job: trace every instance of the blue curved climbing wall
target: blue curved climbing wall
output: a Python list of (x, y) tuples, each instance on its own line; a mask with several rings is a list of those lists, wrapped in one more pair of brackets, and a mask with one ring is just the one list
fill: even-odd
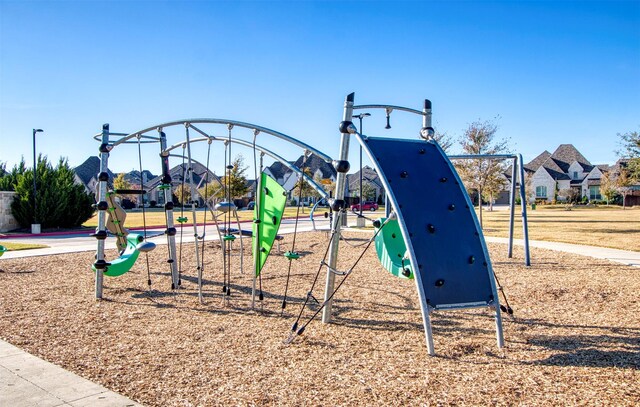
[(446, 309), (467, 308), (491, 305), (497, 298), (489, 257), (475, 213), (462, 183), (446, 155), (436, 143), (419, 140), (407, 140), (369, 137), (364, 139), (364, 146), (385, 185), (390, 202), (397, 215), (404, 240), (412, 255), (412, 269), (421, 286), (426, 304), (433, 309)]

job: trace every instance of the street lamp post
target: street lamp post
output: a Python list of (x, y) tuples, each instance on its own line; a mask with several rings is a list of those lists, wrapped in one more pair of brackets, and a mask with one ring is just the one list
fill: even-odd
[[(363, 204), (362, 193), (363, 193), (362, 188), (363, 181), (362, 166), (362, 146), (360, 146), (359, 153), (360, 166), (359, 173), (359, 216), (357, 220), (357, 226), (362, 227), (364, 226), (364, 219), (362, 215), (363, 207), (362, 209)], [(363, 118), (371, 116), (371, 113), (363, 113), (352, 116), (359, 119), (359, 132), (362, 136), (362, 126)]]
[(40, 225), (37, 220), (37, 191), (36, 180), (37, 172), (36, 149), (36, 133), (43, 132), (43, 129), (33, 129), (33, 161), (34, 165), (33, 176), (33, 186), (34, 208), (34, 214), (33, 219), (34, 217), (33, 223), (31, 228), (32, 234), (40, 234)]

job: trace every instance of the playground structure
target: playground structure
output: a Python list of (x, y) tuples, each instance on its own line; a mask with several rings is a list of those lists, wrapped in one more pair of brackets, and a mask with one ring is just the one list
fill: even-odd
[[(260, 300), (262, 296), (260, 275), (277, 235), (286, 202), (286, 191), (262, 171), (263, 157), (267, 155), (293, 171), (328, 201), (332, 212), (330, 237), (323, 260), (291, 331), (288, 341), (303, 333), (307, 325), (320, 313), (325, 324), (331, 321), (332, 303), (336, 293), (373, 242), (382, 265), (396, 277), (415, 279), (421, 309), (428, 352), (434, 354), (430, 316), (433, 312), (483, 307), (494, 310), (498, 346), (503, 347), (501, 310), (512, 311), (500, 305), (497, 286), (486, 244), (471, 202), (450, 160), (433, 138), (434, 131), (431, 125), (431, 101), (425, 100), (423, 111), (392, 105), (354, 105), (354, 93), (347, 95), (340, 129), (341, 135), (340, 152), (337, 160), (290, 136), (261, 126), (226, 119), (197, 119), (168, 122), (131, 133), (110, 133), (108, 123), (96, 138), (100, 143), (101, 170), (97, 192), (98, 226), (94, 235), (98, 242), (94, 269), (96, 273), (96, 298), (102, 298), (103, 276), (118, 275), (111, 271), (125, 272), (130, 269), (140, 252), (147, 252), (153, 249), (145, 234), (132, 236), (123, 227), (124, 219), (112, 199), (114, 191), (108, 191), (108, 158), (111, 151), (120, 144), (137, 144), (142, 174), (141, 144), (159, 143), (162, 169), (162, 189), (165, 200), (166, 235), (169, 257), (167, 261), (171, 276), (171, 289), (179, 289), (181, 268), (177, 248), (169, 157), (178, 157), (188, 162), (183, 185), (188, 181), (191, 191), (191, 210), (198, 279), (199, 300), (203, 301), (202, 291), (204, 246), (199, 250), (204, 234), (199, 232), (194, 199), (198, 194), (193, 178), (191, 145), (204, 142), (208, 144), (206, 168), (208, 172), (211, 145), (214, 141), (223, 143), (225, 150), (225, 170), (231, 170), (231, 145), (235, 144), (253, 149), (257, 183), (252, 233), (253, 270), (252, 307), (256, 298), (256, 283), (260, 282)], [(388, 201), (386, 217), (374, 222), (375, 232), (354, 264), (344, 272), (336, 269), (342, 230), (346, 218), (345, 189), (346, 175), (349, 170), (349, 146), (351, 138), (355, 138), (369, 158), (383, 183)], [(388, 129), (390, 114), (396, 110), (422, 115), (420, 138), (413, 140), (369, 137), (359, 133), (351, 120), (356, 109), (385, 109)], [(266, 134), (301, 148), (305, 158), (310, 152), (336, 167), (337, 176), (333, 198), (300, 169), (272, 151), (255, 143), (258, 134)], [(232, 243), (236, 238), (231, 229), (232, 217), (236, 210), (227, 187), (226, 200), (211, 207), (207, 196), (202, 197), (215, 222), (223, 257), (223, 295), (230, 296)], [(518, 155), (503, 156), (461, 157), (454, 158), (513, 159), (509, 253), (511, 258), (517, 169), (523, 180), (522, 158)], [(305, 310), (322, 269), (326, 271), (324, 299), (319, 308), (304, 324), (299, 324)], [(104, 252), (107, 230), (116, 235), (121, 255), (107, 263)], [(166, 129), (184, 127), (184, 139), (168, 147)], [(213, 132), (201, 130), (202, 125), (218, 125), (226, 127), (227, 137), (215, 136)], [(526, 264), (530, 265), (526, 219), (526, 205), (522, 205)], [(252, 141), (231, 136), (234, 128), (249, 130), (253, 137)], [(293, 248), (285, 254), (290, 266), (297, 257), (294, 232)], [(524, 184), (520, 182), (520, 194), (524, 203)], [(217, 219), (224, 215), (224, 228), (220, 227)], [(237, 234), (244, 235), (237, 220)], [(198, 133), (201, 137), (191, 138), (190, 131)], [(184, 149), (182, 154), (171, 153), (178, 148)], [(286, 306), (286, 286), (282, 307)], [(336, 276), (342, 277), (336, 288)], [(260, 155), (259, 167), (256, 158), (257, 151)], [(185, 217), (177, 219), (184, 224)]]

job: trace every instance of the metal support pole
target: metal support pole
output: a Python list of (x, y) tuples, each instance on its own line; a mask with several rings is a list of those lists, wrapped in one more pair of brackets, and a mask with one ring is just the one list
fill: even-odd
[[(96, 234), (103, 233), (106, 238), (106, 201), (108, 181), (102, 177), (98, 177), (101, 179), (98, 183), (97, 193), (98, 211), (98, 225), (96, 229)], [(108, 160), (110, 147), (109, 144), (109, 124), (104, 124), (102, 128), (102, 134), (100, 150), (100, 174), (106, 174), (108, 170)], [(96, 269), (95, 295), (96, 299), (103, 299), (103, 278), (104, 269)], [(96, 253), (96, 263), (102, 263), (105, 261), (104, 252), (106, 239), (99, 238)]]
[(524, 172), (524, 168), (522, 155), (518, 153), (518, 158), (520, 178), (520, 191), (522, 214), (523, 235), (523, 239), (525, 255), (525, 266), (531, 266), (529, 247), (528, 228), (526, 205), (526, 198)]
[[(341, 218), (346, 215), (343, 208), (338, 208), (343, 214), (338, 213), (334, 218), (332, 224), (332, 233), (334, 233), (329, 249), (329, 255), (327, 271), (327, 276), (324, 295), (325, 306), (322, 315), (322, 323), (329, 323), (331, 320), (331, 315), (333, 299), (330, 298), (334, 290), (335, 275), (331, 270), (336, 268), (341, 229)], [(338, 172), (336, 177), (335, 202), (344, 202), (344, 193), (346, 178), (346, 173)], [(345, 98), (343, 117), (344, 122), (351, 121), (353, 114), (354, 96), (356, 94), (352, 93)], [(350, 133), (341, 133), (341, 144), (339, 160), (344, 161), (348, 160)]]
[[(511, 181), (510, 198), (510, 210), (509, 229), (508, 252), (508, 258), (512, 258), (513, 246), (514, 224), (515, 204), (516, 190), (517, 176), (517, 172), (518, 162), (517, 157), (514, 157), (512, 167)], [(526, 201), (521, 204), (526, 205)]]
[[(203, 303), (202, 285), (203, 275), (203, 266), (200, 259), (199, 245), (198, 241), (199, 239), (196, 215), (195, 199), (197, 191), (196, 190), (193, 179), (193, 173), (190, 141), (189, 128), (189, 124), (185, 122), (186, 138), (186, 144), (188, 163), (188, 169), (187, 169), (190, 188), (191, 202), (191, 210), (193, 218), (193, 229), (197, 270), (198, 288), (198, 298), (200, 303)], [(185, 205), (183, 201), (181, 205)]]
[[(254, 217), (254, 222), (256, 226), (256, 232), (254, 236), (252, 236), (253, 250), (253, 256), (254, 264), (252, 280), (252, 291), (251, 308), (254, 310), (255, 306), (256, 286), (260, 261), (260, 244), (261, 246), (260, 238), (262, 226), (260, 219)], [(260, 172), (256, 181), (257, 185), (256, 194), (254, 198), (254, 213), (260, 213), (262, 203), (260, 198), (263, 186), (262, 183), (262, 174)], [(261, 162), (262, 160), (262, 154), (261, 156)]]
[(166, 134), (159, 128), (160, 150), (160, 155), (163, 172), (163, 177), (162, 181), (164, 188), (166, 228), (167, 241), (169, 254), (169, 259), (168, 263), (170, 268), (172, 283), (171, 285), (172, 289), (178, 289), (180, 284), (177, 260), (177, 254), (175, 238), (175, 228), (173, 216), (173, 201), (170, 170), (169, 163), (169, 152), (166, 152), (167, 144)]

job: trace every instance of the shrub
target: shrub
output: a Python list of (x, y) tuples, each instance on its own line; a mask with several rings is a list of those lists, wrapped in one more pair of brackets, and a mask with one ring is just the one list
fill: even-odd
[[(66, 159), (61, 159), (54, 169), (47, 159), (40, 156), (38, 160), (38, 165), (36, 177), (37, 199), (37, 209), (36, 220), (45, 228), (69, 228), (79, 226), (91, 217), (94, 211), (93, 205), (94, 201), (93, 197), (86, 193), (83, 186), (74, 183), (74, 173), (68, 165)], [(15, 175), (12, 181), (16, 196), (11, 206), (13, 216), (22, 227), (26, 228), (34, 222), (33, 191), (33, 170), (26, 170), (23, 162), (14, 169)]]

